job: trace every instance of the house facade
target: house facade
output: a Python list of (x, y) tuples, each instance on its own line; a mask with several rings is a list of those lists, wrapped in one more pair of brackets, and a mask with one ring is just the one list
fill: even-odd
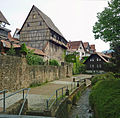
[(79, 58), (81, 61), (82, 57), (86, 56), (85, 53), (85, 49), (82, 41), (71, 41), (73, 42), (69, 42), (68, 45), (68, 51), (67, 49), (68, 55), (71, 51), (71, 53), (74, 52), (78, 52)]
[(60, 62), (64, 61), (64, 59), (62, 55), (64, 54), (64, 50), (68, 49), (67, 48), (67, 41), (62, 34), (54, 24), (50, 18), (41, 11), (35, 6), (33, 4), (33, 6), (28, 15), (22, 27), (19, 32), (20, 36), (20, 40), (19, 38), (21, 44), (24, 43), (28, 46), (34, 48), (42, 50), (47, 56), (48, 59), (55, 59), (59, 61)]
[(85, 54), (86, 52), (86, 56), (90, 56), (92, 54), (96, 52), (95, 45), (94, 44), (90, 45), (89, 42), (84, 42), (83, 44), (86, 51)]
[(89, 56), (88, 58), (84, 63), (86, 66), (87, 72), (94, 73), (92, 72), (97, 73), (95, 72), (100, 73), (104, 72), (104, 65), (105, 63), (109, 63), (110, 56), (105, 55), (101, 53), (93, 53), (95, 54), (91, 54), (90, 58)]
[(6, 18), (4, 16), (0, 10), (0, 54), (4, 54), (5, 49), (4, 48), (5, 44), (1, 42), (3, 41), (7, 41), (8, 39), (8, 32), (9, 34), (10, 30), (6, 28), (6, 25), (10, 25)]

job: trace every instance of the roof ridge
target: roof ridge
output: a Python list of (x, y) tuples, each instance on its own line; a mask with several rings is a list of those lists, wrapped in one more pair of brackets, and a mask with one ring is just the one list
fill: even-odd
[(1, 21), (9, 25), (11, 25), (9, 23), (1, 11), (0, 9), (0, 21)]
[(49, 17), (39, 9), (34, 5), (33, 4), (33, 8), (35, 8), (39, 13), (49, 28), (57, 33), (64, 38), (64, 36), (62, 34), (53, 22), (50, 17)]

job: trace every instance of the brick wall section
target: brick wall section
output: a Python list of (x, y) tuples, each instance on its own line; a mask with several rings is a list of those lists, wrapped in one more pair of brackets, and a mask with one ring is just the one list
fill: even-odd
[(67, 76), (71, 76), (72, 74), (72, 66), (70, 63), (69, 65), (65, 64), (62, 66), (56, 67), (58, 66), (44, 66), (40, 65), (34, 66), (27, 65), (26, 60), (27, 59), (19, 57), (11, 56), (0, 56), (0, 90), (5, 89), (11, 90), (15, 90), (23, 88), (29, 87), (31, 83), (42, 83), (48, 81), (50, 81), (58, 79), (62, 79), (66, 77)]

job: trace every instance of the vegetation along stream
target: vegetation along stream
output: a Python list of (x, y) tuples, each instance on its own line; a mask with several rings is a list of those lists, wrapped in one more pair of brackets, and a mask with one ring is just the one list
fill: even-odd
[(69, 113), (69, 118), (91, 118), (92, 117), (92, 113), (90, 113), (91, 109), (89, 105), (89, 97), (91, 90), (91, 88), (87, 88), (82, 94), (82, 95), (79, 100), (78, 99), (77, 105), (73, 106), (73, 107), (70, 114)]

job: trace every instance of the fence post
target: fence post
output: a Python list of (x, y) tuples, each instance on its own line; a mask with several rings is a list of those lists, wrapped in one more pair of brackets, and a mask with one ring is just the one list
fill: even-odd
[(6, 109), (5, 106), (5, 93), (6, 91), (4, 89), (3, 94), (3, 112), (7, 111), (4, 109)]
[(24, 99), (24, 88), (23, 90), (23, 101)]
[(57, 104), (58, 93), (56, 89), (56, 91), (56, 106)]
[(63, 87), (62, 89), (62, 99), (63, 97)]
[(46, 101), (47, 105), (47, 111), (48, 109), (48, 100)]
[(72, 90), (72, 82), (71, 84), (71, 92)]
[(75, 81), (74, 83), (74, 90), (75, 88)]

